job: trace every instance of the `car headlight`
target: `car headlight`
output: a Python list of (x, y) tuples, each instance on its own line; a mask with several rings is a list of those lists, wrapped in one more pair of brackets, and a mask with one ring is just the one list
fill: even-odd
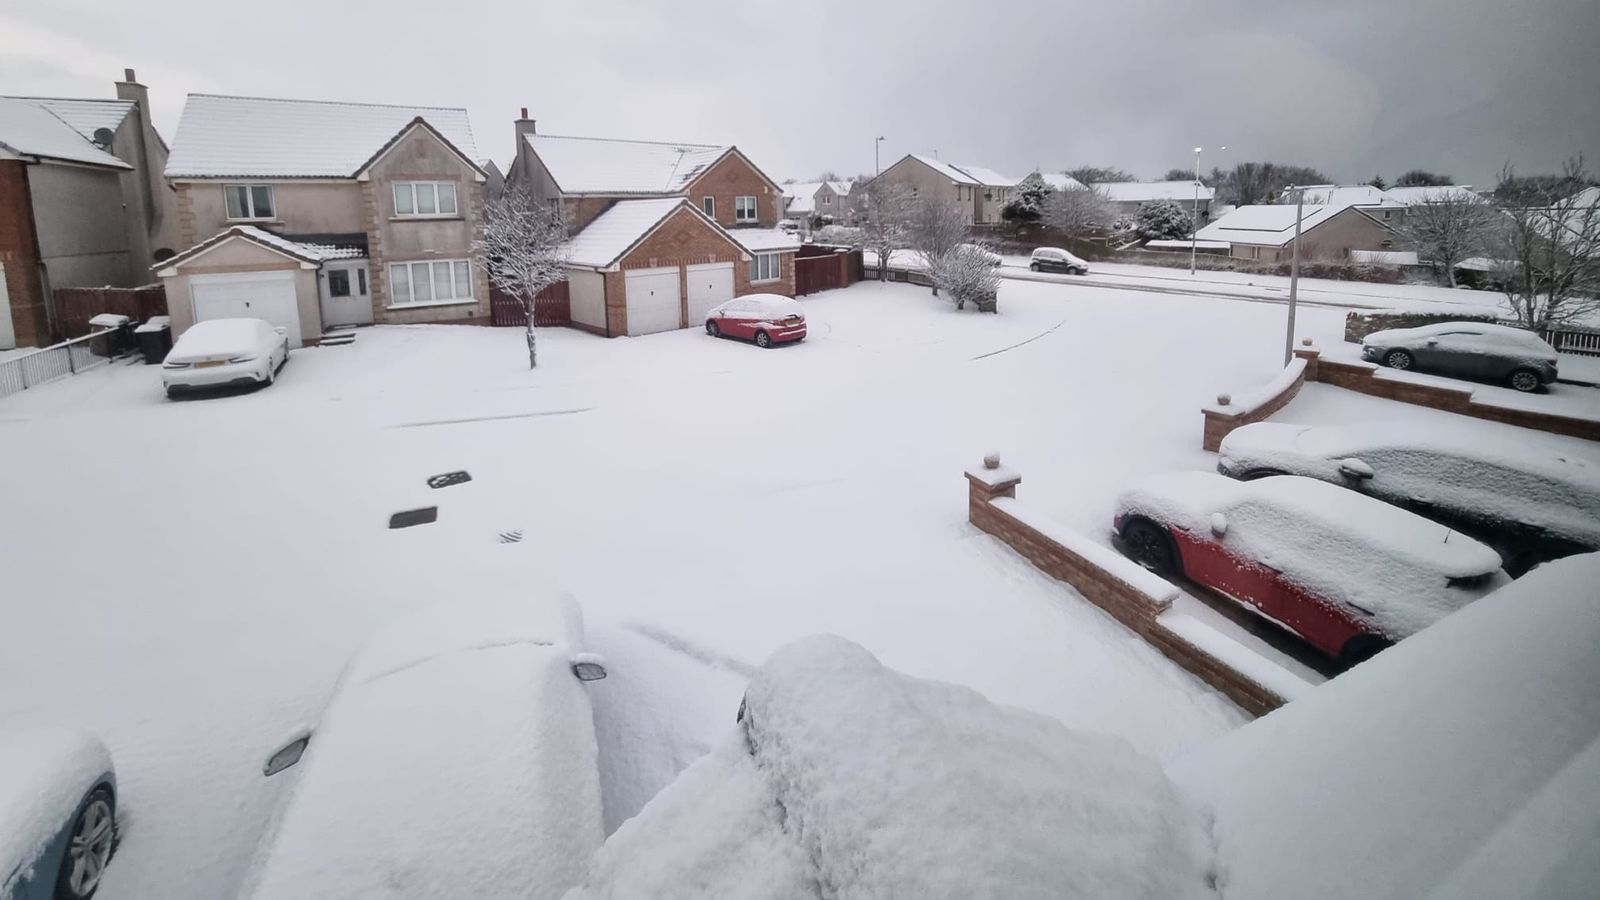
[(260, 357), (251, 355), (253, 356), (242, 356), (230, 358), (226, 361), (229, 363), (242, 363), (251, 362), (256, 360)]

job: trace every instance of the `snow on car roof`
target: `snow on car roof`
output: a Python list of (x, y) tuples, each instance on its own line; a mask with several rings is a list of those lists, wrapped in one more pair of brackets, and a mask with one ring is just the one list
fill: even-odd
[(86, 792), (98, 778), (112, 771), (112, 761), (104, 745), (90, 734), (67, 728), (31, 728), (0, 733), (0, 843), (0, 889), (5, 886), (15, 867), (33, 862), (51, 839), (69, 821)]
[(573, 597), (558, 592), (540, 592), (524, 597), (506, 598), (492, 602), (483, 599), (473, 602), (469, 614), (443, 604), (411, 614), (403, 623), (389, 626), (368, 642), (345, 677), (356, 682), (382, 677), (387, 673), (401, 670), (432, 658), (498, 644), (523, 643), (558, 648), (567, 653), (577, 652), (582, 643), (582, 616)]
[(863, 648), (835, 635), (802, 639), (780, 650), (754, 674), (746, 694), (745, 729), (689, 770), (611, 838), (573, 900), (609, 897), (691, 898), (706, 897), (1018, 897), (1214, 897), (1208, 882), (1212, 854), (1201, 815), (1172, 785), (1159, 765), (1116, 737), (1073, 730), (1053, 718), (993, 704), (969, 688), (908, 677), (885, 668)]
[(60, 160), (117, 169), (132, 169), (130, 165), (88, 141), (69, 124), (45, 107), (33, 101), (4, 98), (0, 98), (0, 148), (20, 156)]
[[(506, 897), (509, 885), (517, 896), (555, 900), (581, 878), (589, 857), (603, 840), (593, 718), (586, 691), (570, 670), (568, 649), (538, 642), (557, 621), (537, 604), (455, 604), (401, 620), (382, 632), (350, 666), (299, 766), (285, 808), (268, 835), (241, 895), (252, 900), (392, 896), (398, 884), (408, 897)], [(438, 653), (423, 653), (402, 669), (388, 664), (433, 640)]]
[(799, 301), (783, 295), (767, 293), (755, 293), (741, 296), (725, 303), (724, 307), (732, 306), (733, 310), (755, 312), (767, 317), (780, 317), (792, 315), (804, 316), (804, 307)]
[(264, 320), (253, 318), (220, 318), (201, 321), (190, 326), (179, 338), (168, 357), (171, 361), (183, 361), (190, 357), (205, 356), (238, 355), (259, 350), (263, 338), (262, 327)]

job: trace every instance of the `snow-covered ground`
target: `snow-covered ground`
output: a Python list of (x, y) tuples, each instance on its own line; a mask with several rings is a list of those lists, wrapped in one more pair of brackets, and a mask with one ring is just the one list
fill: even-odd
[[(522, 533), (512, 552), (583, 601), (592, 648), (609, 657), (611, 678), (593, 685), (610, 829), (728, 733), (749, 671), (777, 648), (806, 633), (838, 632), (905, 674), (951, 681), (1079, 728), (1116, 734), (1156, 759), (1169, 759), (1240, 725), (1245, 715), (1133, 635), (966, 523), (964, 469), (994, 449), (1023, 474), (1022, 496), (1064, 524), (1103, 539), (1119, 487), (1140, 473), (1215, 465), (1200, 447), (1200, 408), (1218, 393), (1264, 382), (1280, 370), (1284, 309), (1275, 305), (1007, 280), (997, 316), (957, 311), (919, 287), (870, 283), (805, 299), (811, 335), (803, 344), (769, 351), (688, 331), (609, 341), (562, 329), (542, 331), (539, 370), (527, 372), (519, 330), (424, 326), (365, 328), (352, 346), (298, 350), (274, 387), (248, 395), (176, 403), (163, 400), (155, 369), (117, 364), (0, 400), (0, 571), (5, 571), (0, 723), (81, 725), (106, 739), (118, 767), (127, 833), (100, 897), (230, 897), (282, 786), (259, 776), (262, 759), (302, 722), (315, 721), (350, 653), (381, 623), (424, 604), (506, 587), (465, 548), (496, 547), (502, 533)], [(1281, 415), (1370, 403), (1403, 417), (1435, 414), (1313, 385)], [(1300, 333), (1327, 346), (1342, 333), (1342, 311), (1302, 309)], [(398, 532), (385, 528), (391, 512), (438, 503), (439, 522)], [(427, 476), (469, 469), (473, 482), (430, 491)]]

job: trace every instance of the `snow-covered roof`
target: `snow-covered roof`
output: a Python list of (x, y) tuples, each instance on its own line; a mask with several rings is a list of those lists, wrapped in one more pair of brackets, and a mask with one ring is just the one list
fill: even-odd
[(680, 192), (697, 176), (730, 150), (732, 146), (529, 134), (524, 137), (565, 194), (660, 194)]
[(1383, 900), (1589, 896), (1600, 875), (1594, 844), (1600, 808), (1600, 706), (1596, 699), (1596, 647), (1600, 645), (1600, 603), (1595, 603), (1600, 554), (1588, 554), (1545, 564), (1500, 590), (1262, 718), (1176, 759), (1166, 767), (1175, 780), (1212, 810), (1230, 900)]
[(167, 270), (187, 262), (209, 251), (225, 241), (236, 238), (252, 241), (306, 263), (319, 263), (330, 260), (366, 257), (367, 253), (359, 247), (312, 242), (297, 241), (253, 225), (235, 225), (176, 255), (150, 266), (161, 274), (168, 274)]
[(1392, 187), (1383, 192), (1386, 198), (1404, 205), (1431, 201), (1453, 199), (1478, 200), (1483, 199), (1467, 185), (1445, 185), (1443, 186), (1420, 186)]
[(92, 99), (25, 97), (4, 98), (29, 102), (45, 108), (74, 129), (85, 139), (93, 141), (96, 129), (105, 128), (115, 131), (135, 105), (133, 101), (118, 99)]
[(808, 214), (814, 212), (815, 206), (815, 195), (821, 186), (822, 182), (809, 182), (805, 183), (795, 183), (782, 186), (786, 202), (785, 211), (791, 213)]
[[(1296, 206), (1292, 204), (1266, 204), (1239, 207), (1200, 229), (1195, 236), (1200, 240), (1271, 246), (1284, 246), (1294, 239)], [(1344, 206), (1305, 205), (1301, 213), (1302, 218), (1301, 227), (1302, 235), (1348, 208)]]
[(1193, 242), (1183, 239), (1158, 239), (1147, 241), (1144, 246), (1156, 249), (1190, 249), (1191, 245), (1198, 250), (1228, 250), (1231, 246), (1230, 242), (1218, 240), (1205, 240), (1196, 238)]
[(1375, 265), (1396, 266), (1414, 266), (1420, 264), (1417, 251), (1369, 250), (1351, 249), (1350, 253), (1352, 262)]
[(75, 730), (55, 728), (29, 728), (0, 732), (0, 813), (0, 867), (0, 889), (8, 895), (14, 869), (33, 865), (48, 843), (71, 820), (80, 802), (99, 777), (112, 772), (112, 762), (104, 745), (95, 737)]
[(916, 154), (908, 154), (908, 158), (916, 160), (927, 166), (956, 183), (968, 185), (978, 185), (978, 181), (960, 170), (933, 157)]
[(793, 251), (801, 246), (801, 237), (796, 233), (778, 228), (736, 228), (729, 231), (736, 241), (746, 249), (753, 252)]
[(244, 177), (284, 178), (303, 177), (353, 177), (414, 120), (421, 118), (469, 162), (479, 157), (466, 109), (190, 94), (183, 111), (165, 172), (171, 178)]
[(849, 181), (827, 181), (826, 183), (837, 195), (844, 196), (848, 196), (853, 188), (853, 182)]
[(737, 240), (704, 214), (684, 197), (671, 197), (618, 201), (569, 240), (566, 248), (567, 262), (572, 265), (600, 269), (611, 266), (669, 217), (683, 208), (737, 245)]
[[(1385, 192), (1369, 184), (1355, 185), (1326, 185), (1299, 186), (1304, 194), (1304, 203), (1308, 205), (1325, 205), (1335, 207), (1354, 206), (1371, 207), (1396, 207), (1402, 205), (1400, 201), (1387, 196)], [(1286, 205), (1293, 205), (1293, 197), (1286, 192), (1281, 201)]]
[(0, 98), (0, 149), (18, 156), (57, 160), (125, 170), (133, 167), (94, 145), (74, 128), (50, 110), (34, 101)]
[[(1195, 182), (1191, 180), (1179, 181), (1141, 182), (1109, 182), (1097, 183), (1092, 186), (1104, 194), (1108, 200), (1115, 202), (1146, 202), (1158, 200), (1187, 201), (1193, 202), (1196, 195)], [(1208, 201), (1214, 199), (1214, 189), (1201, 184), (1198, 193), (1199, 200)]]
[(1048, 186), (1056, 190), (1080, 189), (1085, 186), (1076, 179), (1064, 173), (1054, 172), (1042, 172), (1038, 175)]
[(1005, 175), (991, 169), (980, 166), (958, 163), (952, 166), (968, 175), (977, 182), (985, 186), (1012, 187), (1019, 183), (1021, 179)]

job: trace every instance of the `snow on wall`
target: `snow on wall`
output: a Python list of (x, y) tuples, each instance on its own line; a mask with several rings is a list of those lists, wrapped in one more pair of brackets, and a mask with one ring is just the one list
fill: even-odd
[(1215, 810), (1224, 893), (1235, 900), (1293, 897), (1305, 900), (1396, 900), (1415, 898), (1587, 897), (1600, 879), (1600, 857), (1593, 852), (1600, 825), (1600, 642), (1600, 613), (1593, 587), (1600, 579), (1600, 553), (1552, 562), (1291, 704), (1172, 764), (1172, 777)]

